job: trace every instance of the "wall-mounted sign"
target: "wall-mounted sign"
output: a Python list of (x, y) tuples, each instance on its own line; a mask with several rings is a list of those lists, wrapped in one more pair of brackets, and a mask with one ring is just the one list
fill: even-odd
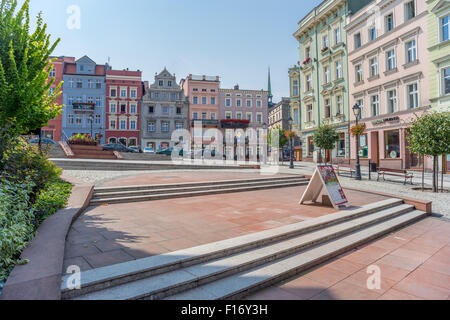
[(300, 205), (308, 201), (316, 202), (317, 199), (320, 195), (324, 186), (326, 191), (329, 196), (334, 208), (338, 209), (349, 206), (349, 203), (346, 197), (342, 187), (339, 182), (338, 178), (334, 170), (333, 166), (329, 165), (325, 165), (321, 166), (317, 166), (314, 174), (311, 180), (300, 201)]
[(400, 120), (401, 119), (397, 116), (394, 117), (386, 118), (373, 121), (372, 122), (373, 125), (384, 124), (382, 123), (391, 122), (399, 122)]

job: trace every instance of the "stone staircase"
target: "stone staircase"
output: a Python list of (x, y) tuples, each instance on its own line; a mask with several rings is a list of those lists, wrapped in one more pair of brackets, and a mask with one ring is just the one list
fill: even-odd
[(117, 160), (117, 156), (115, 155), (113, 151), (103, 151), (102, 147), (101, 146), (79, 145), (75, 145), (71, 144), (70, 147), (74, 155), (73, 158), (78, 159), (102, 159)]
[(81, 289), (71, 291), (68, 286), (68, 276), (63, 276), (61, 290), (63, 299), (96, 300), (161, 299), (178, 300), (238, 299), (294, 276), (365, 243), (382, 236), (425, 217), (426, 213), (418, 210), (398, 199), (388, 199), (355, 209), (343, 211), (290, 225), (174, 252), (81, 272)]
[(90, 205), (96, 205), (133, 202), (158, 200), (220, 194), (269, 189), (291, 187), (307, 185), (309, 180), (302, 176), (283, 176), (277, 177), (251, 179), (200, 182), (154, 185), (119, 187), (96, 187)]

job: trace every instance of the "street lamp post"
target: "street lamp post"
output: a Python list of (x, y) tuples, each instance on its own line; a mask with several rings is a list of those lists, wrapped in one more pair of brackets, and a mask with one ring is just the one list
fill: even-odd
[(288, 120), (290, 132), (289, 134), (290, 150), (290, 169), (294, 169), (293, 154), (293, 143), (291, 135), (292, 130), (293, 120), (291, 116), (290, 116)]
[(91, 127), (91, 137), (93, 137), (93, 123), (94, 117), (92, 114), (90, 115), (89, 116)]
[[(355, 148), (356, 156), (356, 175), (355, 179), (357, 180), (361, 180), (361, 175), (360, 162), (359, 151), (360, 139), (359, 135), (356, 135), (356, 150)], [(359, 105), (357, 104), (356, 103), (353, 107), (353, 112), (355, 116), (356, 122), (356, 126), (358, 126), (358, 124), (360, 117), (361, 113), (361, 109)]]
[[(266, 157), (268, 152), (267, 143), (267, 124), (265, 121), (262, 126), (263, 128), (263, 138), (265, 139), (263, 144), (264, 150), (260, 150), (264, 153), (261, 155), (260, 153), (260, 158), (262, 155), (263, 159), (263, 163), (265, 166), (266, 162)], [(261, 147), (260, 149), (262, 149)]]

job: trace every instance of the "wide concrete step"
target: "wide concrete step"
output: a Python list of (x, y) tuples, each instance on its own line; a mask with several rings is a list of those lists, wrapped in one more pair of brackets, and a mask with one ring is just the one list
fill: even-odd
[(94, 198), (103, 198), (107, 197), (111, 198), (115, 197), (134, 196), (153, 194), (169, 193), (173, 193), (189, 191), (197, 191), (210, 190), (213, 188), (233, 188), (243, 186), (252, 186), (273, 184), (287, 182), (285, 183), (300, 182), (306, 182), (309, 180), (305, 178), (286, 179), (281, 178), (277, 179), (268, 179), (244, 180), (240, 181), (238, 180), (218, 182), (206, 182), (195, 184), (196, 183), (191, 184), (159, 185), (151, 185), (147, 187), (140, 186), (136, 187), (119, 187), (115, 189), (102, 189), (98, 188), (94, 189)]
[(117, 158), (115, 155), (105, 154), (76, 154), (71, 158), (78, 159), (94, 159), (111, 160), (117, 160)]
[(124, 284), (82, 296), (79, 299), (102, 300), (159, 299), (219, 280), (228, 276), (288, 257), (299, 252), (306, 251), (310, 248), (340, 237), (350, 233), (387, 220), (392, 219), (414, 209), (409, 205), (404, 205), (379, 212), (303, 235), (299, 236), (263, 247), (236, 254), (231, 256), (196, 265)]
[(90, 205), (96, 205), (120, 203), (151, 201), (167, 199), (182, 198), (201, 196), (210, 195), (232, 193), (244, 192), (262, 190), (268, 189), (285, 188), (299, 186), (308, 185), (308, 180), (303, 180), (305, 181), (274, 183), (267, 183), (256, 185), (241, 186), (230, 188), (206, 188), (206, 190), (192, 191), (187, 191), (168, 193), (163, 192), (158, 194), (152, 194), (135, 196), (115, 197), (98, 198), (90, 200)]
[(427, 213), (420, 211), (413, 211), (366, 228), (316, 246), (292, 255), (258, 267), (232, 275), (216, 281), (173, 295), (166, 297), (167, 300), (203, 300), (236, 299), (243, 298), (252, 293), (263, 289), (306, 271), (315, 266), (316, 266), (374, 239), (378, 238), (404, 226), (419, 220), (425, 217)]
[(389, 215), (389, 209), (395, 209), (393, 214), (409, 209), (409, 207), (400, 207), (404, 201), (397, 199), (389, 199), (370, 204), (357, 209), (342, 211), (316, 218), (285, 226), (204, 245), (128, 262), (86, 271), (81, 274), (81, 290), (69, 290), (66, 281), (69, 276), (64, 276), (61, 288), (63, 298), (70, 298), (133, 281), (155, 276), (164, 273), (226, 257), (247, 251), (269, 246), (275, 243), (297, 237), (362, 217), (369, 217), (374, 213), (381, 211)]

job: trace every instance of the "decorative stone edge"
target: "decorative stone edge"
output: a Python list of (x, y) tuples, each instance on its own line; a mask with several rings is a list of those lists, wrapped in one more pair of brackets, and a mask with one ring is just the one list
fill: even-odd
[(65, 154), (68, 158), (73, 158), (74, 156), (74, 154), (70, 147), (66, 142), (60, 142), (62, 141), (58, 142)]
[(36, 235), (33, 240), (29, 242), (27, 246), (21, 255), (21, 259), (29, 259), (28, 263), (24, 265), (16, 265), (9, 276), (4, 286), (0, 300), (61, 300), (61, 292), (60, 288), (63, 271), (63, 264), (66, 238), (72, 224), (88, 206), (94, 191), (94, 186), (63, 174), (61, 178), (74, 185), (66, 207), (58, 211), (43, 222), (39, 227)]

